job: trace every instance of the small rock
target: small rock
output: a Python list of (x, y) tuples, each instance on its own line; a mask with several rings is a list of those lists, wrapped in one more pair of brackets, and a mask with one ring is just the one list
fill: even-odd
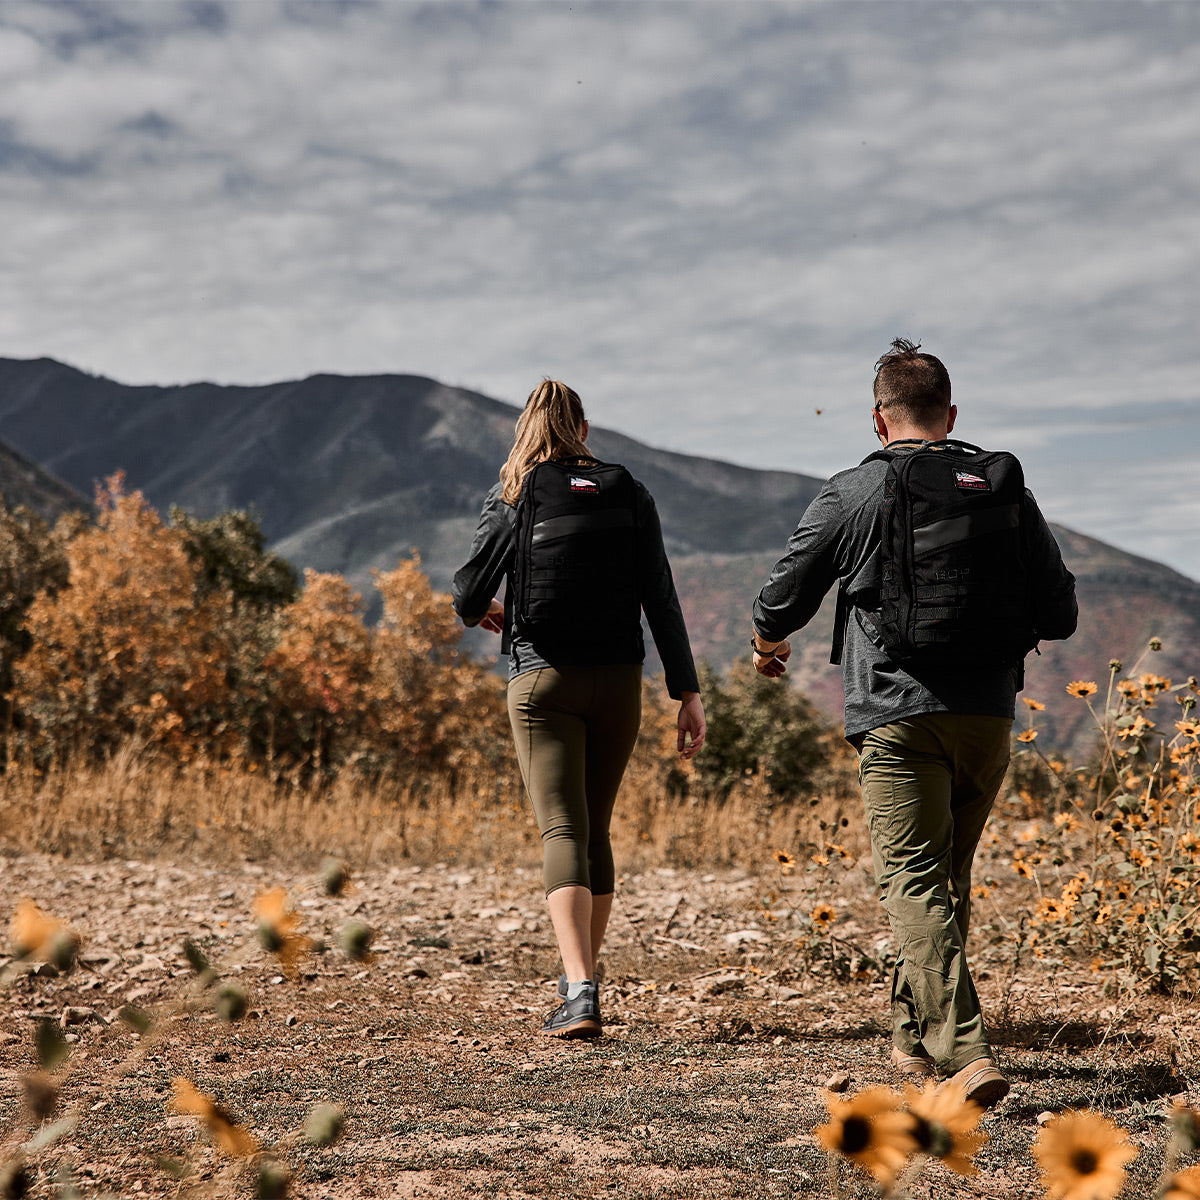
[(1043, 1111), (1037, 1115), (1036, 1120), (1038, 1125), (1044, 1125), (1048, 1122), (1053, 1119), (1056, 1114), (1049, 1111)]
[(697, 989), (701, 995), (715, 996), (743, 989), (745, 985), (745, 979), (741, 974), (733, 973), (729, 973), (709, 977), (700, 981)]
[(298, 1022), (298, 1017), (296, 1013), (291, 1013), (286, 1017), (284, 1022), (285, 1026), (291, 1028), (296, 1026)]
[(743, 929), (724, 935), (725, 943), (734, 947), (750, 943), (754, 943), (766, 940), (766, 935), (761, 931), (753, 929)]
[(843, 1072), (837, 1072), (828, 1077), (823, 1083), (823, 1087), (827, 1090), (834, 1093), (843, 1093), (849, 1088), (849, 1077), (847, 1073)]
[(101, 1019), (94, 1008), (67, 1006), (62, 1010), (61, 1023), (63, 1028), (86, 1023), (94, 1019)]

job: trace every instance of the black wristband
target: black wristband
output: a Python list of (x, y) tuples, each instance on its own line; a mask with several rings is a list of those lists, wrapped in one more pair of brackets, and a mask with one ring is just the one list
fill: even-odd
[(762, 650), (756, 643), (753, 636), (750, 643), (754, 652), (759, 655), (765, 657), (776, 657), (779, 647), (777, 646), (773, 649), (769, 651)]

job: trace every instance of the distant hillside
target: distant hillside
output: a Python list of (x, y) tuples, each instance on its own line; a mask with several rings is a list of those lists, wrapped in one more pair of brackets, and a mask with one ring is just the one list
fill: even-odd
[[(480, 395), (414, 376), (319, 377), (259, 387), (129, 387), (47, 360), (0, 360), (0, 428), (6, 441), (89, 495), (97, 482), (118, 468), (163, 511), (174, 502), (205, 517), (228, 508), (256, 508), (275, 547), (298, 565), (343, 573), (365, 582), (370, 566), (387, 566), (418, 545), (432, 576), (445, 583), (470, 546), (479, 506), (510, 446), (518, 409)], [(794, 516), (815, 494), (821, 481), (783, 472), (763, 472), (651, 449), (618, 434), (595, 427), (590, 443), (598, 455), (624, 461), (655, 494), (673, 552), (728, 553), (780, 545), (791, 530)]]
[(36, 513), (51, 524), (60, 516), (69, 511), (88, 511), (91, 506), (90, 500), (8, 445), (0, 440), (0, 502), (10, 508), (24, 507)]
[[(0, 431), (5, 441), (82, 493), (91, 494), (95, 482), (119, 469), (163, 512), (173, 503), (205, 517), (230, 508), (254, 508), (273, 547), (296, 565), (344, 574), (370, 597), (370, 569), (390, 567), (416, 547), (434, 584), (443, 589), (467, 553), (480, 504), (510, 446), (518, 409), (488, 397), (416, 376), (320, 376), (257, 387), (226, 387), (203, 383), (171, 387), (131, 387), (80, 372), (53, 360), (0, 360)], [(697, 653), (722, 666), (745, 656), (751, 601), (821, 480), (797, 474), (768, 472), (657, 450), (611, 431), (593, 428), (590, 444), (599, 457), (624, 462), (650, 488), (657, 501)], [(1059, 694), (1066, 678), (1105, 678), (1113, 656), (1131, 664), (1150, 636), (1161, 636), (1168, 648), (1147, 667), (1182, 679), (1198, 669), (1190, 656), (1200, 641), (1200, 585), (1163, 566), (1056, 526), (1068, 563), (1077, 576), (1084, 615), (1079, 634), (1067, 644), (1049, 646), (1029, 666), (1028, 694), (1049, 703), (1054, 738), (1083, 743), (1084, 705)], [(841, 683), (827, 664), (831, 603), (798, 649), (794, 675), (817, 700), (836, 711)]]

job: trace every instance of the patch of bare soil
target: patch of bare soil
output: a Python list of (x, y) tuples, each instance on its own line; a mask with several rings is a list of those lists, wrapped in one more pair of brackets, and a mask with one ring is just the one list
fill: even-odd
[[(230, 1159), (214, 1147), (196, 1119), (172, 1109), (172, 1080), (181, 1075), (212, 1096), (290, 1173), (289, 1195), (301, 1197), (766, 1197), (831, 1195), (831, 1165), (811, 1132), (825, 1117), (823, 1083), (842, 1073), (851, 1092), (874, 1083), (900, 1084), (887, 1062), (886, 925), (872, 902), (847, 915), (824, 958), (794, 915), (769, 915), (760, 878), (658, 870), (622, 879), (605, 955), (604, 1037), (593, 1043), (564, 1043), (539, 1035), (559, 967), (536, 872), (405, 866), (365, 871), (346, 896), (327, 897), (316, 873), (283, 875), (258, 863), (82, 862), (23, 855), (1, 860), (4, 922), (23, 896), (73, 924), (84, 937), (80, 963), (66, 975), (0, 961), (8, 980), (0, 997), (0, 1162), (24, 1148), (30, 1196), (253, 1195), (260, 1160)], [(985, 947), (976, 958), (981, 993), (1013, 1092), (982, 1124), (990, 1139), (978, 1156), (979, 1176), (963, 1179), (930, 1162), (906, 1187), (908, 1197), (1013, 1197), (1042, 1195), (1030, 1149), (1042, 1113), (1076, 1105), (1098, 1108), (1130, 1131), (1140, 1150), (1125, 1195), (1150, 1196), (1162, 1163), (1168, 1097), (1200, 1098), (1195, 1001), (1105, 998), (1094, 975), (1013, 964)], [(251, 910), (257, 893), (281, 884), (315, 946), (291, 978), (258, 943)], [(56, 1112), (39, 1124), (25, 1107), (23, 1077), (36, 1068), (35, 1035), (40, 1020), (51, 1020), (71, 1040)], [(250, 1011), (238, 1022), (223, 1021), (182, 949), (187, 937), (201, 946), (222, 979), (246, 990)], [(312, 1107), (326, 1102), (344, 1109), (345, 1133), (330, 1146), (311, 1145), (300, 1132)], [(352, 919), (375, 929), (373, 962), (352, 962), (339, 946), (339, 931)], [(840, 1167), (843, 1196), (875, 1195), (866, 1177)], [(141, 1034), (117, 1015), (128, 1004), (150, 1015), (154, 1025)], [(55, 1139), (38, 1148), (36, 1137), (64, 1119)]]

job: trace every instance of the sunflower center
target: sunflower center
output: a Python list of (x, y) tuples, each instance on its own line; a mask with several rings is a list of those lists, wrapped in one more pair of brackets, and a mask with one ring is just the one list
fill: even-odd
[(1081, 1147), (1075, 1149), (1071, 1155), (1070, 1161), (1072, 1169), (1078, 1174), (1082, 1176), (1090, 1175), (1096, 1171), (1098, 1164), (1098, 1159), (1096, 1153), (1090, 1149)]
[(860, 1152), (866, 1148), (871, 1142), (871, 1124), (869, 1120), (856, 1116), (849, 1116), (843, 1122), (841, 1142), (843, 1152), (848, 1155)]
[(924, 1117), (914, 1114), (914, 1122), (912, 1134), (920, 1150), (928, 1151), (934, 1143), (934, 1132), (932, 1124)]

